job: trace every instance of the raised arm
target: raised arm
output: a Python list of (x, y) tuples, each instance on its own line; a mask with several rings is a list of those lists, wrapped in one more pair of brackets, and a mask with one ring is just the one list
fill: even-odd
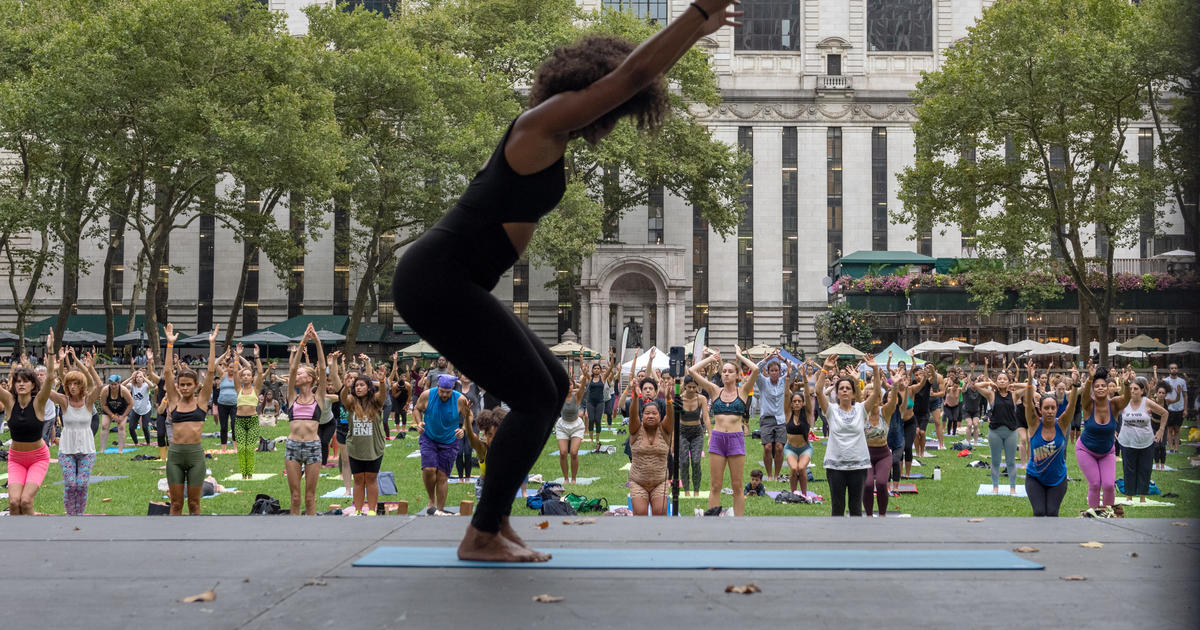
[(214, 328), (209, 337), (209, 353), (208, 368), (205, 377), (205, 381), (201, 389), (197, 395), (198, 400), (205, 404), (211, 398), (214, 381), (218, 365), (218, 358), (216, 354), (216, 342), (219, 331), (219, 324), (214, 324)]
[(585, 385), (589, 377), (586, 373), (581, 373), (574, 395), (574, 400), (576, 405), (580, 405), (585, 389)]
[(882, 395), (883, 381), (883, 373), (879, 365), (877, 364), (873, 355), (868, 354), (863, 356), (867, 366), (873, 369), (873, 375), (874, 385), (870, 394), (864, 402), (864, 406), (868, 411), (872, 411), (878, 406)]
[(173, 354), (174, 344), (178, 337), (178, 333), (174, 333), (173, 323), (167, 323), (165, 328), (166, 344), (166, 351), (163, 369), (162, 380), (164, 384), (168, 406), (175, 404), (179, 398), (179, 394), (175, 383)]
[(831, 371), (836, 373), (837, 365), (837, 356), (832, 354), (825, 358), (823, 369), (817, 372), (816, 392), (818, 404), (821, 409), (825, 410), (829, 408), (829, 402), (825, 392), (826, 376)]
[(700, 387), (711, 396), (715, 394), (717, 390), (716, 386), (705, 377), (702, 370), (715, 360), (719, 360), (719, 354), (712, 354), (700, 361), (688, 367), (688, 373), (698, 385)]
[[(295, 386), (296, 378), (299, 366), (299, 353), (297, 348), (294, 346), (289, 348), (289, 366), (288, 381), (289, 385), (285, 394), (286, 401), (289, 406), (293, 405), (297, 394)], [(324, 394), (322, 390), (318, 390), (318, 396)]]
[(1032, 359), (1028, 363), (1029, 370), (1028, 381), (1028, 385), (1023, 393), (1025, 419), (1028, 431), (1032, 432), (1036, 429), (1040, 423), (1040, 419), (1035, 412), (1040, 410), (1034, 408), (1041, 405), (1035, 402), (1033, 396), (1034, 388), (1034, 373)]
[(255, 392), (260, 392), (263, 384), (264, 372), (260, 355), (259, 347), (256, 343), (253, 347), (253, 352), (255, 369), (254, 386)]
[(640, 417), (641, 396), (636, 392), (631, 397), (630, 408), (630, 412), (628, 420), (628, 435), (632, 437), (635, 434), (639, 432), (641, 428)]
[(755, 386), (759, 372), (759, 366), (751, 361), (743, 355), (739, 346), (735, 345), (735, 352), (740, 362), (748, 366), (752, 370), (743, 383), (740, 389), (740, 395), (748, 399)]
[[(1076, 407), (1078, 403), (1078, 390), (1073, 387), (1069, 387), (1067, 394), (1067, 404), (1063, 412), (1056, 420), (1065, 433), (1069, 432), (1069, 427), (1072, 421)], [(1078, 369), (1072, 364), (1072, 379), (1078, 381)]]

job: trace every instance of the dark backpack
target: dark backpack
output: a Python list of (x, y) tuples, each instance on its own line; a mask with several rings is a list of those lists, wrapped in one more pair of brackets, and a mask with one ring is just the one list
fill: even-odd
[(781, 491), (775, 498), (775, 503), (807, 503), (800, 496), (789, 491)]
[(250, 512), (251, 515), (273, 515), (283, 513), (278, 500), (266, 494), (257, 494)]
[(276, 446), (274, 442), (260, 437), (258, 446), (256, 450), (259, 452), (269, 452), (274, 451)]
[(543, 515), (566, 516), (577, 515), (577, 511), (573, 508), (571, 504), (564, 500), (547, 500), (543, 502), (540, 513)]
[(582, 503), (576, 510), (581, 513), (594, 512), (607, 512), (609, 506), (606, 498), (600, 497), (601, 498), (588, 499), (582, 502)]

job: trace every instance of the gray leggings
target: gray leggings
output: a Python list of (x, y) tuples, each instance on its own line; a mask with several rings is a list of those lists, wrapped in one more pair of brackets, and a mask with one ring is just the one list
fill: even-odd
[(679, 473), (683, 491), (689, 490), (689, 479), (693, 491), (699, 491), (702, 479), (702, 455), (704, 447), (704, 433), (702, 427), (680, 426), (680, 450)]
[(988, 437), (991, 453), (991, 477), (993, 486), (999, 486), (1000, 464), (1000, 455), (1002, 449), (1005, 457), (1010, 487), (1016, 487), (1018, 476), (1015, 460), (1019, 439), (1018, 433), (1014, 430), (1002, 426), (1000, 427), (990, 428)]

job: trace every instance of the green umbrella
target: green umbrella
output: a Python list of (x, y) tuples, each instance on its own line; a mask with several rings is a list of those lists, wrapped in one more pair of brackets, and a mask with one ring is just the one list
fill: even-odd
[(1117, 347), (1121, 351), (1156, 352), (1167, 350), (1167, 346), (1143, 334), (1128, 340)]

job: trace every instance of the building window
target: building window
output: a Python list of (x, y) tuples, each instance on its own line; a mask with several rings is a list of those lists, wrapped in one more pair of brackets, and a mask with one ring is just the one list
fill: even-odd
[[(738, 342), (745, 347), (752, 346), (754, 337), (753, 316), (754, 293), (753, 288), (753, 217), (754, 213), (753, 170), (752, 165), (743, 176), (744, 191), (741, 199), (745, 208), (743, 218), (738, 227)], [(753, 157), (753, 128), (748, 126), (738, 127), (738, 142), (739, 150)]]
[(735, 51), (801, 50), (800, 33), (800, 17), (801, 3), (797, 0), (745, 0), (740, 7), (746, 13), (741, 20), (743, 25), (735, 28)]
[(888, 205), (887, 184), (888, 180), (887, 161), (887, 127), (874, 127), (872, 133), (872, 250), (885, 252), (888, 248)]
[(513, 311), (522, 322), (528, 323), (529, 307), (529, 266), (528, 259), (522, 257), (513, 267)]
[(343, 6), (343, 10), (350, 11), (358, 7), (363, 9), (380, 13), (385, 17), (389, 17), (396, 8), (397, 0), (339, 0)]
[(842, 184), (843, 180), (842, 163), (842, 129), (838, 127), (828, 127), (827, 135), (827, 265), (831, 267), (842, 255), (843, 240), (842, 221), (843, 208), (842, 203)]
[(933, 51), (933, 29), (932, 0), (867, 0), (867, 24), (869, 51)]
[(198, 267), (199, 271), (197, 305), (197, 332), (211, 331), (213, 326), (214, 273), (215, 265), (215, 217), (210, 213), (204, 213), (199, 216), (199, 256)]
[(350, 289), (350, 247), (349, 210), (347, 204), (344, 200), (339, 199), (334, 201), (334, 258), (332, 315), (347, 315)]
[(782, 241), (783, 249), (782, 270), (783, 332), (789, 334), (798, 328), (798, 236), (799, 232), (798, 209), (798, 136), (796, 127), (784, 127), (782, 137)]
[(664, 188), (661, 186), (652, 186), (649, 191), (647, 209), (648, 207), (648, 229), (647, 244), (663, 244), (664, 240)]
[(631, 12), (636, 16), (655, 24), (665, 24), (667, 16), (667, 0), (603, 0), (603, 6), (608, 9)]
[(259, 261), (260, 253), (255, 249), (251, 254), (252, 246), (244, 241), (245, 254), (250, 255), (247, 277), (246, 289), (244, 294), (242, 324), (243, 335), (250, 334), (258, 329), (259, 271)]
[(113, 251), (112, 264), (108, 272), (110, 276), (110, 290), (109, 297), (114, 307), (114, 313), (120, 313), (122, 304), (124, 289), (124, 256), (125, 252), (124, 241), (125, 222), (123, 217), (118, 212), (109, 214), (109, 246)]
[[(304, 314), (304, 283), (305, 261), (303, 255), (293, 263), (288, 291), (288, 304), (287, 315), (289, 319)], [(296, 193), (291, 193), (289, 199), (289, 224), (290, 232), (294, 241), (300, 244), (303, 252), (306, 237), (306, 233), (302, 210), (304, 199)]]
[[(1155, 209), (1152, 203), (1145, 203), (1141, 209), (1139, 226), (1140, 258), (1150, 258), (1153, 254), (1155, 226)], [(1138, 138), (1138, 158), (1140, 167), (1147, 170), (1152, 170), (1154, 166), (1154, 130), (1150, 128), (1140, 128)]]
[(842, 54), (830, 54), (826, 56), (827, 68), (826, 74), (830, 76), (840, 76), (842, 72)]
[(709, 295), (708, 268), (709, 227), (698, 205), (693, 204), (693, 221), (692, 282), (693, 314), (692, 327), (694, 331), (708, 325), (708, 299)]

